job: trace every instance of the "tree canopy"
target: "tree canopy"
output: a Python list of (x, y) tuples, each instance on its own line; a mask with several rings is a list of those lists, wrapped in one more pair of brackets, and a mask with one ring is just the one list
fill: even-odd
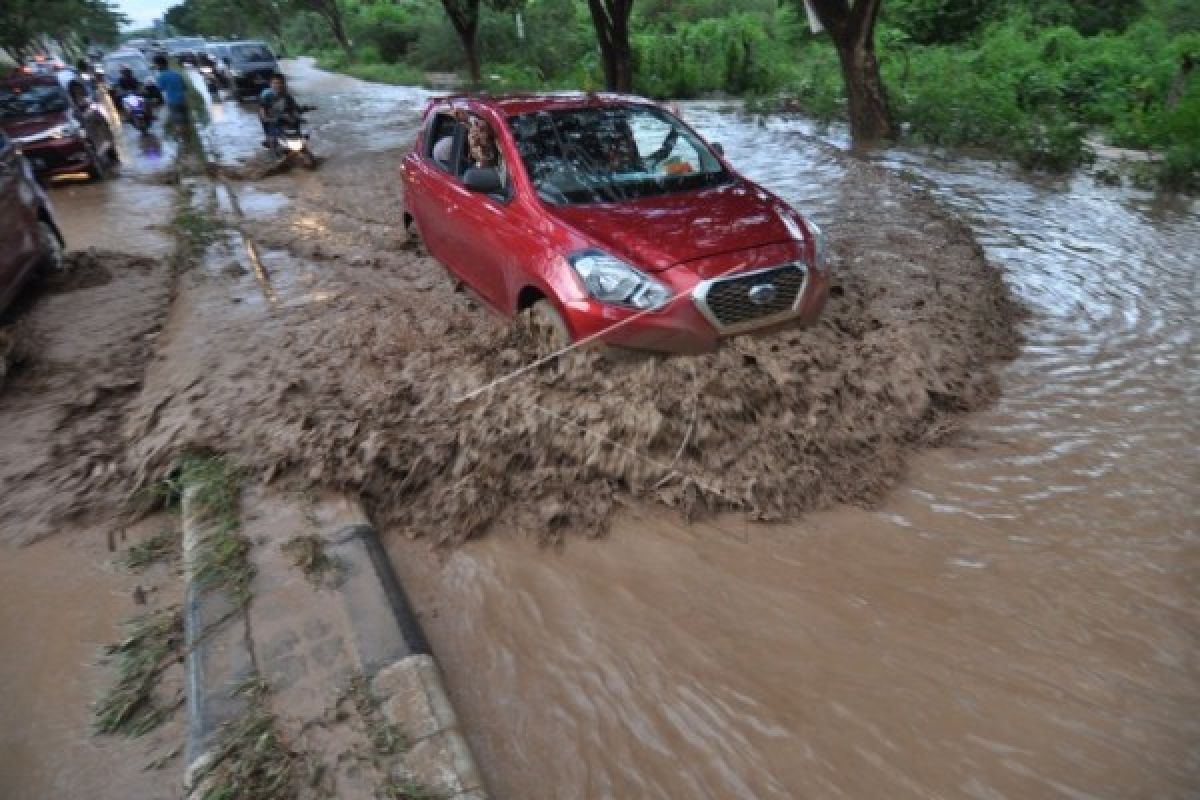
[(0, 5), (0, 45), (18, 59), (36, 48), (39, 37), (47, 37), (63, 42), (76, 38), (81, 43), (109, 44), (117, 41), (120, 27), (129, 20), (106, 0), (4, 0)]

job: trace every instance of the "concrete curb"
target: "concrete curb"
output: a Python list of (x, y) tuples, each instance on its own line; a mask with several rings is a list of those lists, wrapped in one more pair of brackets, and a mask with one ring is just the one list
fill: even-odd
[(195, 486), (184, 490), (182, 501), (183, 559), (186, 583), (184, 613), (185, 641), (186, 645), (185, 680), (188, 714), (185, 748), (185, 788), (191, 792), (197, 776), (203, 774), (211, 760), (221, 726), (236, 719), (246, 708), (245, 701), (235, 690), (256, 672), (244, 615), (223, 591), (199, 587), (196, 580), (198, 554), (205, 539), (213, 533), (212, 528), (198, 519), (195, 507)]
[(347, 574), (338, 589), (353, 631), (353, 648), (360, 671), (370, 679), (371, 691), (380, 704), (385, 719), (402, 733), (409, 748), (394, 778), (427, 787), (446, 800), (485, 800), (488, 796), (479, 771), (453, 709), (431, 650), (375, 530), (358, 501), (343, 496), (319, 509), (317, 515), (328, 553), (340, 559)]
[[(376, 531), (357, 499), (331, 494), (315, 505), (313, 520), (327, 552), (343, 567), (343, 577), (336, 589), (349, 628), (346, 645), (355, 670), (365, 677), (386, 721), (401, 731), (409, 747), (392, 770), (391, 779), (422, 786), (445, 800), (486, 800), (488, 795), (450, 703), (430, 648)], [(211, 532), (195, 516), (194, 490), (185, 488), (183, 503), (184, 559), (186, 580), (185, 630), (188, 652), (185, 668), (189, 717), (185, 753), (185, 787), (189, 797), (200, 797), (204, 787), (194, 785), (213, 759), (222, 726), (236, 719), (249, 705), (235, 690), (250, 677), (260, 674), (249, 615), (221, 592), (199, 588), (195, 583), (197, 548)], [(240, 207), (232, 185), (203, 176), (188, 177), (187, 185), (207, 196), (219, 212), (240, 218)], [(227, 246), (230, 256), (255, 275), (269, 300), (273, 299), (269, 281), (252, 241), (238, 233)], [(270, 670), (271, 654), (265, 651), (263, 667)], [(206, 161), (213, 161), (203, 136)], [(312, 602), (327, 602), (314, 593)]]

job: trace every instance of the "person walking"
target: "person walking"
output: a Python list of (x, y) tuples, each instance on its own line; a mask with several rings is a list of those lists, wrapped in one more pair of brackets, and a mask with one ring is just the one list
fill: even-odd
[(154, 64), (157, 71), (155, 81), (163, 97), (163, 101), (167, 111), (167, 127), (182, 132), (189, 119), (189, 110), (187, 102), (186, 86), (182, 75), (169, 68), (168, 58), (164, 55), (160, 54), (154, 57)]

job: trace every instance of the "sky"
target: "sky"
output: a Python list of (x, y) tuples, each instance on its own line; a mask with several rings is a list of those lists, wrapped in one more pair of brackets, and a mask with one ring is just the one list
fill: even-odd
[(159, 18), (165, 13), (166, 9), (176, 4), (179, 0), (116, 0), (116, 6), (131, 19), (133, 28), (147, 27), (155, 18)]

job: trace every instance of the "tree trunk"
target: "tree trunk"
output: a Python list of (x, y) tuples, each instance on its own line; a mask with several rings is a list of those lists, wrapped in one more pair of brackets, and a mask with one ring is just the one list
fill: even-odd
[(479, 0), (442, 0), (442, 4), (462, 44), (467, 63), (471, 85), (476, 88), (482, 83), (481, 68), (476, 41), (479, 13)]
[(872, 144), (893, 135), (894, 130), (886, 94), (874, 48), (874, 27), (882, 0), (858, 0), (851, 6), (844, 0), (810, 0), (811, 5), (821, 23), (828, 31), (838, 53), (848, 97), (848, 114), (852, 137), (856, 146)]
[(331, 31), (335, 39), (349, 57), (353, 55), (353, 48), (345, 29), (340, 9), (336, 0), (328, 0), (325, 4), (326, 10), (324, 14), (330, 25)]
[(847, 93), (849, 122), (855, 144), (869, 144), (891, 137), (893, 132), (890, 113), (877, 59), (870, 42), (854, 44), (848, 47), (837, 46)]
[(476, 40), (473, 31), (469, 38), (463, 38), (463, 45), (467, 61), (468, 71), (472, 85), (477, 87), (482, 84), (481, 67)]
[(630, 93), (633, 87), (633, 74), (632, 51), (629, 38), (628, 21), (634, 0), (587, 0), (589, 5), (600, 51), (606, 90)]

